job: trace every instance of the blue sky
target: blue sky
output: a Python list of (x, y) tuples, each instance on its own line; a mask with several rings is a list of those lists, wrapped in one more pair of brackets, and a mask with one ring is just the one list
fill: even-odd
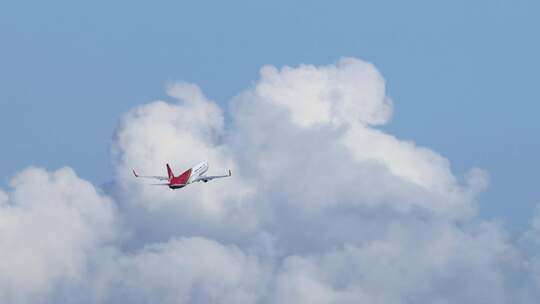
[(490, 188), (481, 196), (481, 213), (485, 218), (500, 218), (512, 231), (524, 227), (540, 198), (538, 173), (540, 169), (540, 124), (537, 117), (540, 112), (540, 94), (537, 88), (540, 51), (538, 1), (333, 1), (276, 1), (268, 2), (250, 1), (185, 3), (177, 1), (163, 1), (145, 5), (128, 2), (95, 1), (91, 3), (20, 1), (0, 4), (0, 137), (2, 141), (0, 180), (4, 186), (17, 171), (31, 165), (52, 169), (70, 165), (83, 177), (97, 184), (108, 181), (111, 174), (108, 157), (109, 144), (120, 115), (135, 106), (165, 97), (164, 87), (174, 80), (195, 82), (214, 100), (226, 107), (228, 100), (255, 81), (261, 65), (330, 64), (345, 56), (357, 57), (374, 63), (386, 78), (389, 94), (394, 99), (395, 113), (392, 123), (383, 128), (396, 136), (434, 149), (449, 159), (457, 175), (476, 165), (491, 174)]

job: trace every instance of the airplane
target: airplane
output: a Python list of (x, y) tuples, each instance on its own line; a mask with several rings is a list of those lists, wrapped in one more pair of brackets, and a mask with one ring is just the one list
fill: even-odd
[(232, 175), (230, 170), (228, 170), (228, 174), (224, 175), (211, 176), (205, 175), (208, 170), (209, 166), (207, 162), (202, 162), (197, 165), (185, 171), (181, 174), (177, 176), (175, 176), (169, 164), (166, 165), (168, 176), (140, 176), (133, 168), (133, 173), (136, 178), (143, 178), (156, 179), (162, 181), (169, 181), (166, 183), (150, 184), (153, 185), (167, 186), (171, 189), (177, 189), (182, 188), (188, 185), (193, 183), (202, 181), (206, 183), (211, 180), (219, 178), (229, 177)]

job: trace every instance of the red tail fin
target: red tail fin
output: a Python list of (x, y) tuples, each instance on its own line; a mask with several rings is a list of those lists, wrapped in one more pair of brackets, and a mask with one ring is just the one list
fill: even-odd
[(166, 164), (169, 181), (170, 180), (173, 178), (174, 178), (174, 174), (172, 170), (169, 165), (170, 164)]

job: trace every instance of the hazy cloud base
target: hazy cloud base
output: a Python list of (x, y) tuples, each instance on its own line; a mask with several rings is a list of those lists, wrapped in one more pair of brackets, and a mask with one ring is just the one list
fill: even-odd
[[(0, 303), (422, 303), (535, 303), (540, 295), (540, 215), (533, 218), (530, 230), (517, 240), (510, 239), (503, 227), (476, 217), (476, 196), (488, 186), (487, 173), (473, 167), (463, 178), (452, 174), (449, 161), (432, 150), (397, 138), (376, 128), (392, 119), (392, 101), (386, 96), (384, 79), (372, 64), (346, 57), (333, 66), (263, 67), (258, 80), (229, 103), (230, 125), (225, 126), (224, 111), (194, 84), (176, 83), (167, 90), (172, 102), (157, 101), (135, 108), (123, 116), (115, 133), (110, 153), (115, 173), (114, 181), (103, 190), (79, 178), (70, 167), (51, 172), (29, 167), (13, 178), (10, 190), (0, 192)], [(233, 178), (188, 187), (178, 191), (149, 186), (131, 176), (132, 166), (147, 174), (164, 173), (164, 163), (169, 161), (178, 172), (204, 159), (209, 161), (213, 172), (232, 168)]]

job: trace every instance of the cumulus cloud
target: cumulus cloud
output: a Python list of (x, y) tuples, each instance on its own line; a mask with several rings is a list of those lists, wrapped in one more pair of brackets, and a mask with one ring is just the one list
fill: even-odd
[[(488, 185), (488, 174), (474, 167), (464, 176), (455, 176), (448, 160), (436, 152), (376, 129), (391, 120), (392, 102), (386, 93), (384, 78), (372, 64), (349, 57), (328, 66), (262, 67), (259, 79), (228, 104), (231, 119), (226, 122), (224, 110), (193, 84), (175, 83), (166, 90), (171, 101), (155, 101), (129, 111), (121, 119), (110, 150), (115, 178), (103, 193), (68, 169), (51, 172), (30, 168), (14, 178), (9, 191), (0, 193), (0, 299), (5, 302), (178, 303), (483, 303), (532, 302), (538, 296), (540, 256), (534, 245), (538, 238), (538, 218), (519, 243), (514, 241), (500, 225), (477, 218), (476, 198)], [(166, 188), (149, 186), (131, 177), (133, 166), (145, 174), (162, 175), (168, 161), (178, 173), (202, 160), (209, 160), (211, 172), (232, 168), (234, 177), (173, 191)]]
[(0, 192), (0, 301), (4, 303), (37, 303), (53, 293), (56, 288), (71, 281), (85, 280), (88, 256), (93, 254), (95, 250), (113, 240), (115, 235), (115, 215), (112, 201), (97, 190), (89, 183), (77, 177), (72, 169), (66, 168), (50, 173), (42, 169), (32, 168), (19, 173), (12, 181), (13, 191), (8, 194)]
[(255, 256), (247, 254), (235, 246), (225, 246), (215, 241), (202, 238), (171, 239), (166, 243), (159, 243), (146, 246), (133, 255), (117, 255), (110, 264), (111, 266), (100, 279), (103, 285), (108, 286), (100, 301), (115, 303), (119, 302), (140, 303), (156, 302), (161, 303), (211, 303), (215, 302), (230, 303), (255, 303), (260, 296), (265, 286), (265, 280), (266, 272)]
[(322, 66), (302, 65), (295, 68), (285, 67), (280, 70), (273, 66), (266, 66), (261, 69), (261, 77), (253, 93), (264, 101), (278, 106), (287, 109), (293, 122), (298, 125), (306, 127), (318, 124), (332, 124), (337, 125), (348, 124), (356, 122), (370, 125), (385, 124), (390, 118), (392, 109), (390, 101), (385, 92), (385, 83), (383, 78), (373, 65), (353, 58), (344, 58), (339, 61), (337, 65)]

